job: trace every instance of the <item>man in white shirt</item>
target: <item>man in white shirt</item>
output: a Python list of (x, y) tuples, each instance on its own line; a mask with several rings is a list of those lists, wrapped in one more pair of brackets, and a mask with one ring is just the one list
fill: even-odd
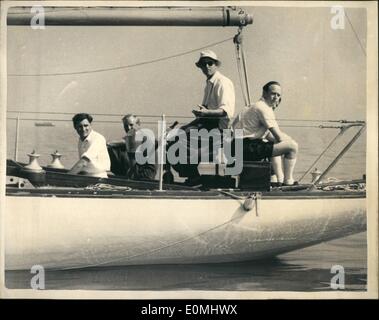
[(233, 84), (231, 80), (220, 73), (218, 69), (221, 64), (214, 52), (210, 50), (207, 50), (200, 53), (200, 57), (196, 65), (203, 73), (207, 77), (202, 103), (197, 110), (192, 111), (197, 118), (202, 118), (206, 121), (215, 119), (212, 124), (209, 130), (214, 128), (227, 129), (231, 118), (233, 117), (235, 110), (235, 93)]
[(110, 169), (110, 160), (107, 149), (105, 137), (93, 130), (91, 124), (93, 119), (92, 116), (86, 113), (80, 113), (75, 115), (72, 119), (74, 127), (79, 136), (78, 148), (79, 154), (79, 160), (68, 173), (71, 174), (83, 174), (89, 176), (104, 178), (107, 178), (107, 173)]
[[(290, 137), (281, 131), (275, 117), (274, 111), (281, 102), (281, 87), (279, 83), (275, 81), (271, 81), (263, 86), (262, 98), (250, 107), (244, 110), (236, 119), (233, 124), (233, 129), (243, 129), (244, 159), (253, 161), (257, 161), (266, 158), (272, 158), (272, 163), (275, 175), (277, 176), (278, 183), (286, 185), (294, 185), (293, 175), (298, 149), (297, 143)], [(283, 156), (283, 165), (281, 156)]]
[[(207, 78), (202, 104), (198, 105), (198, 109), (195, 109), (191, 112), (196, 116), (195, 120), (180, 128), (187, 132), (188, 140), (190, 130), (198, 130), (205, 129), (209, 131), (213, 129), (223, 130), (228, 128), (230, 120), (234, 115), (235, 109), (235, 95), (234, 86), (231, 80), (220, 73), (218, 69), (221, 63), (216, 54), (210, 50), (206, 50), (200, 53), (199, 59), (195, 64)], [(172, 166), (179, 172), (181, 176), (189, 177), (187, 183), (190, 185), (197, 185), (200, 179), (200, 176), (197, 168), (197, 164), (189, 164), (189, 162), (185, 165)], [(221, 146), (213, 146), (217, 149)], [(212, 151), (217, 155), (217, 151)]]

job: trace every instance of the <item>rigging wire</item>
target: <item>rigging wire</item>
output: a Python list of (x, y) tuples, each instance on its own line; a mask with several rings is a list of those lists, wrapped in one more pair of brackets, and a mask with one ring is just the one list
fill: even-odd
[(237, 67), (239, 78), (242, 95), (244, 100), (245, 106), (246, 106), (250, 105), (248, 103), (247, 95), (245, 91), (244, 85), (243, 84), (243, 80), (241, 70), (241, 59), (239, 53), (238, 46), (236, 45), (235, 49), (236, 53), (236, 57)]
[(242, 28), (241, 26), (238, 30), (238, 33), (234, 36), (233, 41), (235, 45), (236, 53), (237, 69), (242, 93), (244, 100), (246, 108), (247, 107), (251, 105), (250, 91), (249, 87), (249, 83), (245, 56), (243, 47)]
[(355, 36), (359, 44), (361, 49), (365, 56), (367, 56), (366, 50), (365, 49), (355, 29), (348, 15), (347, 14), (346, 10), (344, 10), (344, 13), (348, 21)]
[(242, 64), (244, 71), (245, 83), (247, 95), (248, 103), (249, 107), (251, 104), (251, 97), (250, 93), (249, 82), (247, 68), (246, 62), (245, 55), (243, 47), (243, 43), (241, 41), (241, 50)]
[[(43, 118), (23, 118), (11, 117), (7, 117), (7, 120), (15, 120), (30, 121), (63, 122), (70, 122), (73, 120), (69, 119), (65, 119)], [(341, 127), (340, 126), (336, 126), (332, 127), (333, 126), (312, 125), (283, 125), (280, 127), (291, 128), (306, 128), (327, 129), (341, 129)], [(118, 120), (96, 120), (97, 123), (113, 123), (118, 124), (122, 121)], [(145, 125), (157, 125), (157, 121), (143, 121), (144, 126)], [(188, 122), (177, 122), (177, 124), (183, 125), (187, 123)]]
[(140, 66), (159, 62), (186, 55), (191, 53), (224, 43), (229, 41), (233, 39), (233, 37), (229, 37), (229, 38), (219, 41), (211, 43), (205, 46), (200, 47), (187, 51), (176, 54), (155, 59), (134, 64), (126, 65), (122, 66), (105, 68), (90, 70), (72, 72), (52, 73), (27, 74), (8, 73), (8, 76), (15, 77), (27, 77), (50, 76), (59, 76), (74, 75), (87, 74), (103, 72), (114, 71), (119, 70), (136, 67)]
[[(358, 120), (348, 120), (342, 119), (344, 120), (328, 119), (299, 119), (279, 118), (275, 119), (279, 121), (298, 122), (303, 122), (332, 123), (348, 124), (353, 123), (364, 124), (366, 121)], [(68, 115), (72, 116), (75, 112), (65, 112), (43, 111), (36, 111), (14, 110), (6, 110), (10, 113), (31, 114), (35, 114), (58, 115)], [(120, 117), (124, 116), (124, 114), (94, 113), (90, 113), (94, 116)], [(192, 119), (194, 116), (176, 115), (166, 115), (166, 118), (188, 119)], [(161, 115), (145, 114), (137, 114), (135, 115), (141, 118), (161, 118)], [(55, 120), (54, 118), (50, 120)], [(319, 127), (321, 126), (316, 126)], [(321, 127), (324, 128), (326, 127)]]
[[(33, 121), (39, 121), (60, 122), (70, 122), (73, 120), (69, 119), (65, 119), (47, 118), (23, 118), (11, 117), (7, 117), (8, 120), (12, 120)], [(304, 128), (333, 129), (340, 129), (340, 127), (327, 127), (320, 125), (283, 125), (280, 127), (293, 128)], [(96, 120), (97, 123), (121, 123), (121, 120)], [(158, 121), (143, 121), (143, 124), (148, 125), (156, 125)], [(177, 124), (184, 124), (188, 122), (186, 122), (180, 122)], [(174, 116), (170, 116), (170, 118), (177, 118)], [(135, 115), (141, 118), (142, 116), (139, 115)], [(181, 117), (184, 118), (192, 118), (190, 117)], [(161, 117), (159, 116), (154, 116), (157, 117)], [(72, 115), (72, 113), (69, 114)], [(165, 117), (168, 118), (168, 116)]]

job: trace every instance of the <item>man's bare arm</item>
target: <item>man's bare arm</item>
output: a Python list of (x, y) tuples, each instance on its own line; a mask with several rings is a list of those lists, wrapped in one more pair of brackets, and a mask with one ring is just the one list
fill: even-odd
[(193, 110), (192, 112), (195, 116), (200, 117), (221, 117), (226, 115), (226, 111), (220, 108), (212, 110), (210, 110), (204, 107), (200, 106), (198, 107), (201, 109), (197, 110)]
[[(292, 138), (285, 133), (280, 130), (279, 128), (275, 127), (271, 128), (270, 127), (268, 135), (265, 137), (266, 139), (275, 143), (280, 143), (278, 142), (292, 140)], [(276, 135), (279, 136), (280, 140), (279, 141), (272, 132), (272, 128), (275, 132), (276, 130)]]
[(68, 173), (71, 174), (77, 174), (82, 171), (88, 165), (89, 161), (90, 160), (85, 157), (82, 157), (71, 169)]
[(281, 141), (285, 140), (285, 134), (282, 133), (278, 127), (271, 127), (273, 128), (269, 128), (269, 134), (266, 138), (271, 141), (274, 141), (276, 143), (283, 142)]

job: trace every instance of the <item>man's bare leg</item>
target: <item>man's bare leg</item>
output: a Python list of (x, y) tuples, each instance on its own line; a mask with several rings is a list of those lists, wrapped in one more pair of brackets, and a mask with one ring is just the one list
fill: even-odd
[(298, 144), (293, 140), (291, 139), (285, 140), (278, 143), (274, 144), (273, 151), (273, 158), (274, 158), (280, 155), (284, 155), (283, 165), (284, 181), (283, 179), (284, 184), (288, 184), (290, 185), (294, 183), (293, 173), (296, 162), (296, 158), (298, 149)]
[(282, 164), (282, 157), (280, 156), (275, 156), (277, 157), (272, 157), (271, 160), (273, 170), (276, 177), (276, 181), (271, 181), (274, 182), (283, 183), (284, 177), (283, 169)]
[(284, 161), (284, 184), (291, 185), (294, 183), (293, 173), (296, 162), (296, 158), (292, 159), (286, 158), (285, 156), (283, 163)]

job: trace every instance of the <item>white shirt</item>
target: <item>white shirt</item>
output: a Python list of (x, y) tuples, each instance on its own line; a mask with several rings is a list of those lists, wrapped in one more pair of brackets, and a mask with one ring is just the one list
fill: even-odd
[(92, 130), (85, 140), (79, 139), (78, 148), (79, 154), (79, 158), (86, 157), (89, 161), (83, 172), (81, 172), (91, 176), (102, 177), (107, 177), (107, 173), (110, 169), (110, 160), (107, 149), (106, 145), (106, 141), (104, 137), (100, 134)]
[(278, 126), (273, 109), (261, 98), (261, 99), (251, 106), (242, 111), (236, 119), (233, 124), (233, 129), (243, 129), (243, 137), (246, 138), (247, 137), (255, 139), (260, 139), (264, 138), (270, 128)]
[(204, 92), (204, 97), (202, 103), (202, 105), (207, 107), (209, 110), (213, 110), (221, 108), (226, 112), (228, 119), (220, 119), (220, 128), (227, 128), (229, 123), (229, 119), (233, 117), (235, 110), (235, 94), (234, 87), (232, 81), (220, 73), (221, 72), (216, 71), (214, 75), (209, 79), (207, 79), (206, 86)]

